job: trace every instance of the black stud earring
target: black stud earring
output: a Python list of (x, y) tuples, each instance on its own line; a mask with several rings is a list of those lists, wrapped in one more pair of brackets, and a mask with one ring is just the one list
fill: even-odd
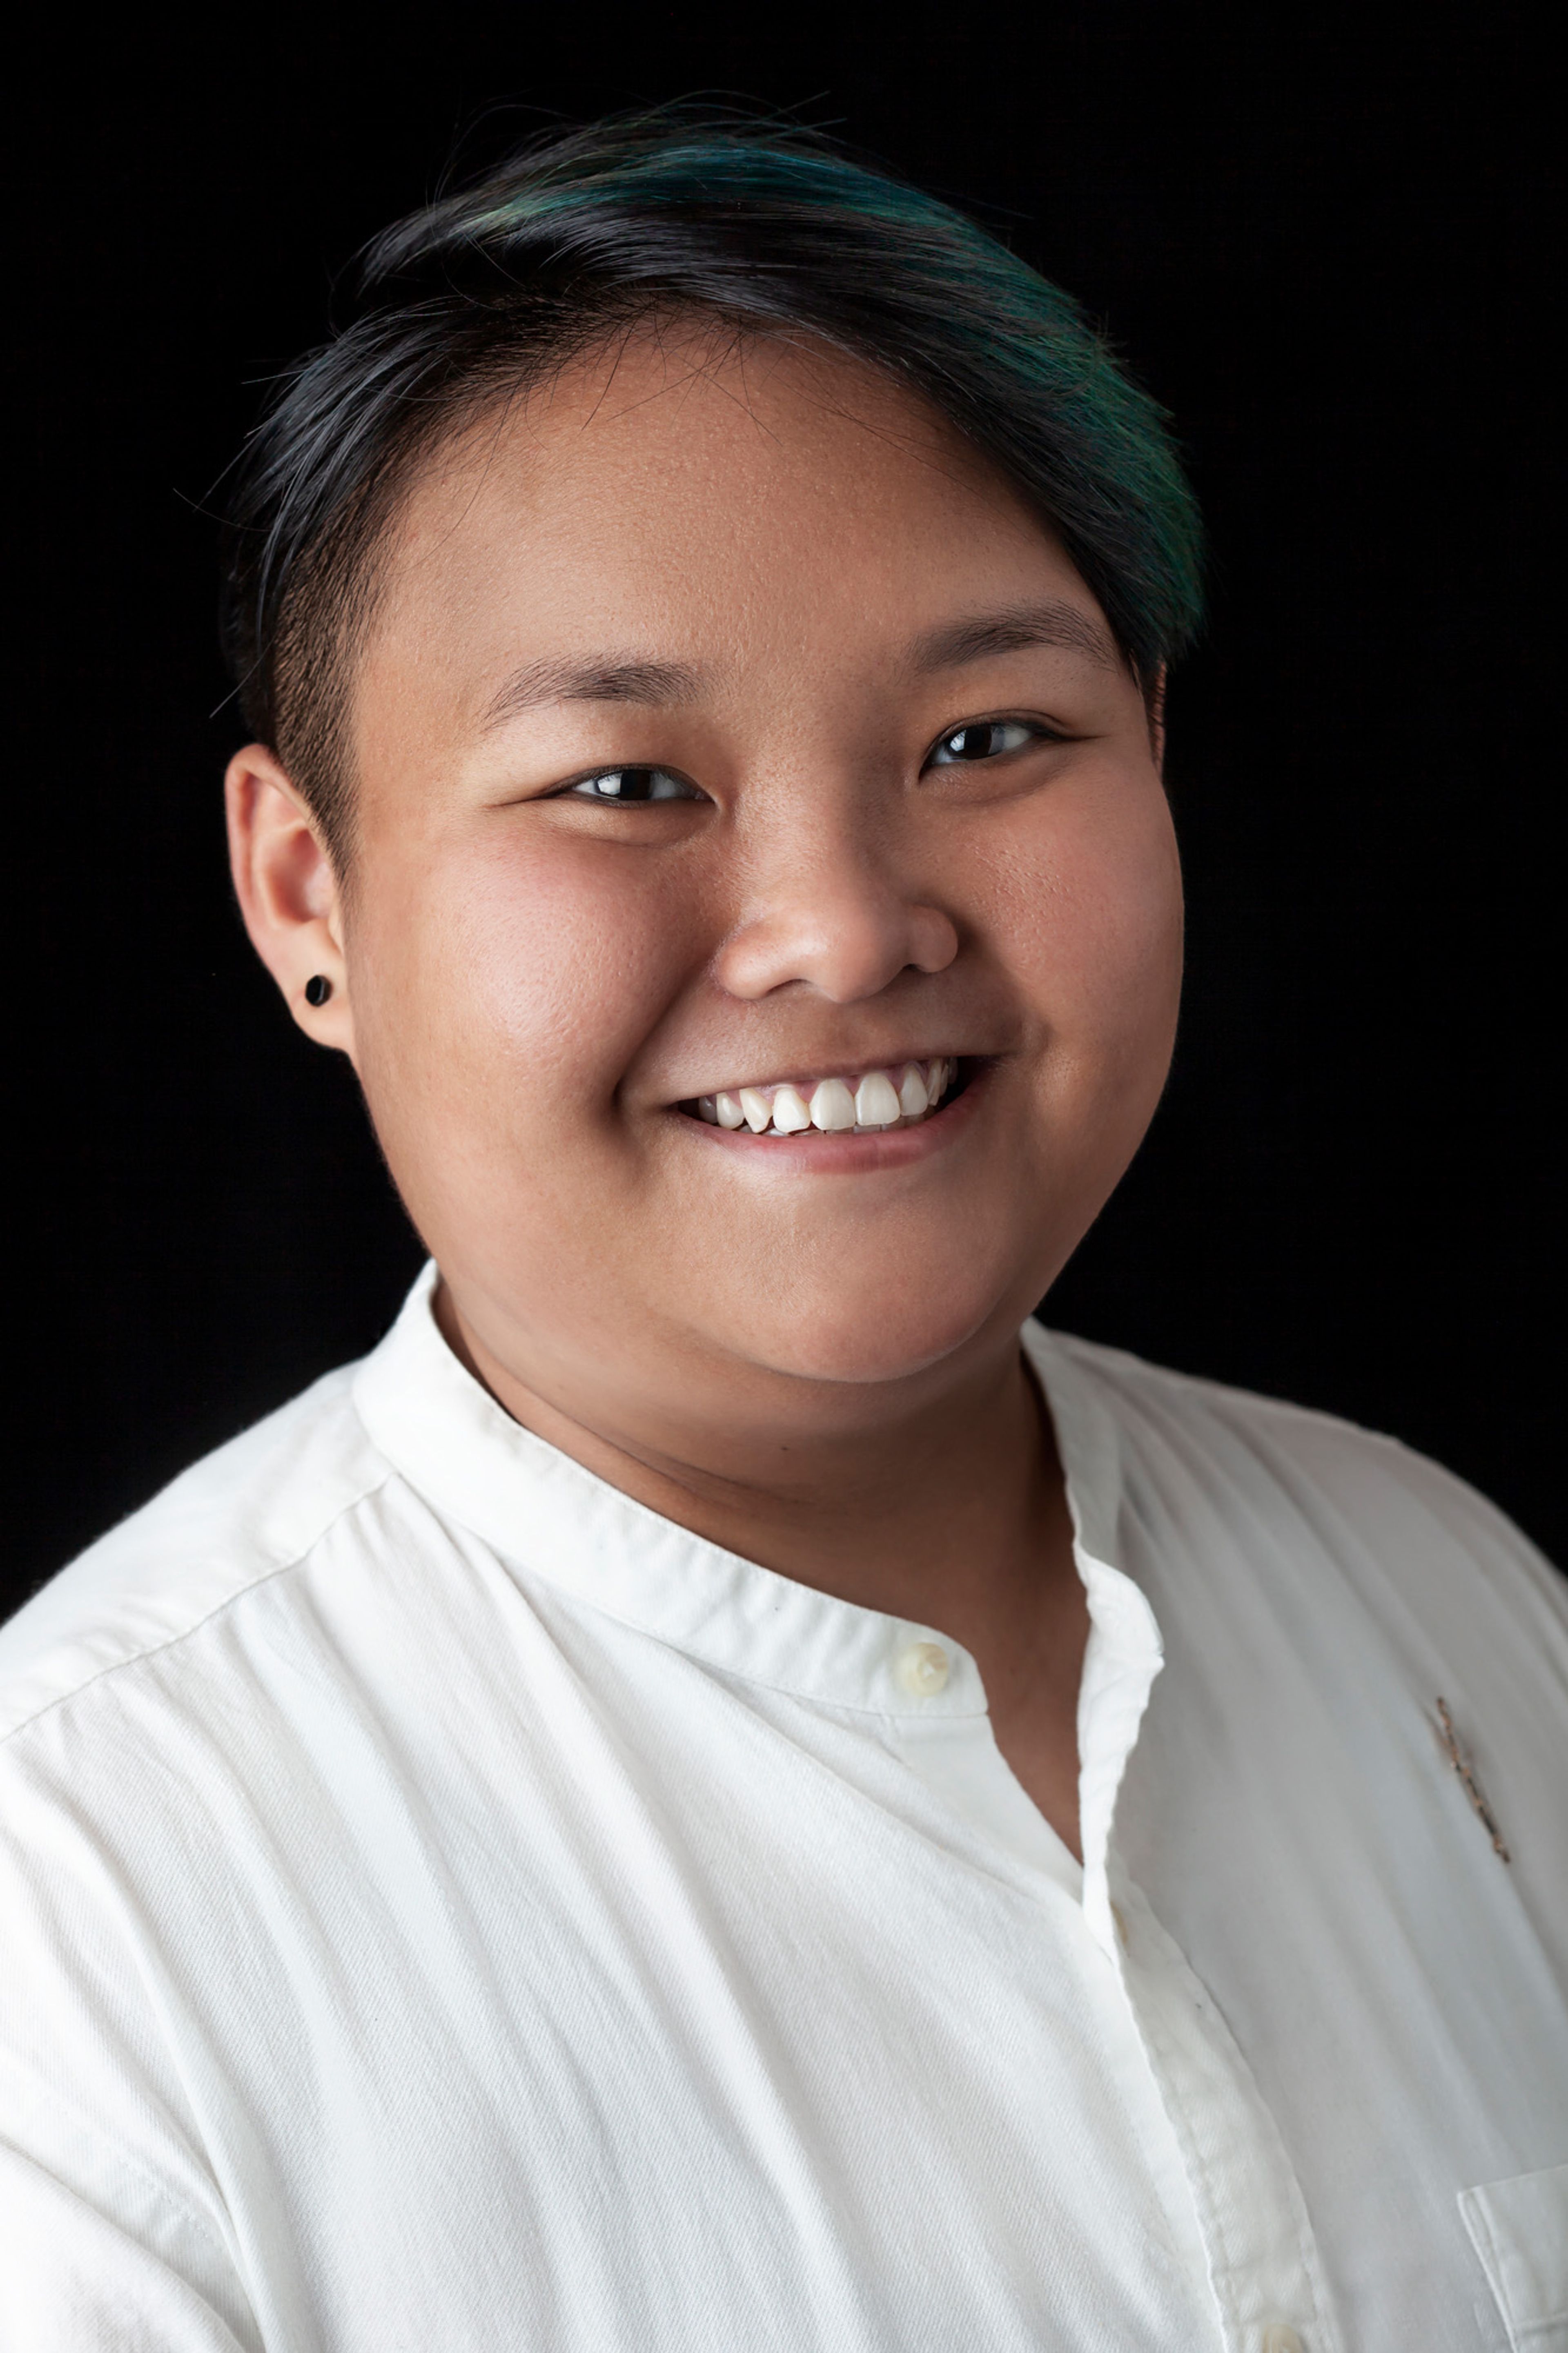
[(313, 1008), (319, 1008), (325, 1004), (332, 993), (332, 983), (326, 976), (317, 975), (310, 977), (306, 984), (304, 993), (307, 1003)]

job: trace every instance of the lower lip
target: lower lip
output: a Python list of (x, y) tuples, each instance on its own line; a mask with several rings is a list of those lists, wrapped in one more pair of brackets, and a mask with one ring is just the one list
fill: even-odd
[(805, 1130), (789, 1135), (726, 1129), (680, 1112), (675, 1114), (684, 1126), (715, 1146), (796, 1174), (856, 1175), (899, 1169), (913, 1165), (955, 1142), (972, 1122), (991, 1076), (989, 1065), (973, 1070), (961, 1092), (911, 1126), (868, 1133)]

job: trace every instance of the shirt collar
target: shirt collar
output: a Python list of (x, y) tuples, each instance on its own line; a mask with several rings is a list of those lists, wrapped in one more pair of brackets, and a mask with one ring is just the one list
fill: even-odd
[[(395, 1325), (354, 1376), (355, 1406), (374, 1442), (411, 1486), (445, 1516), (483, 1540), (515, 1573), (540, 1577), (585, 1604), (726, 1672), (824, 1704), (920, 1719), (983, 1715), (985, 1697), (974, 1660), (940, 1629), (882, 1614), (808, 1588), (694, 1535), (644, 1506), (511, 1419), (449, 1349), (432, 1312), (437, 1271), (432, 1262), (420, 1274)], [(1023, 1335), (1056, 1424), (1093, 1625), (1083, 1689), (1094, 1701), (1098, 1736), (1110, 1702), (1121, 1731), (1097, 1791), (1084, 1788), (1087, 1842), (1090, 1796), (1108, 1830), (1110, 1804), (1161, 1653), (1158, 1632), (1142, 1593), (1110, 1563), (1121, 1472), (1116, 1427), (1079, 1366), (1055, 1337), (1031, 1323)], [(935, 1643), (947, 1657), (948, 1676), (941, 1691), (909, 1687), (908, 1657), (919, 1643)]]

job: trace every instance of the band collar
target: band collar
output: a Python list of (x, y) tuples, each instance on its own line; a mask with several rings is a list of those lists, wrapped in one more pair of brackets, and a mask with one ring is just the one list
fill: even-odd
[[(821, 1704), (894, 1716), (961, 1717), (984, 1714), (984, 1692), (973, 1657), (940, 1629), (882, 1614), (812, 1588), (710, 1543), (637, 1502), (513, 1420), (451, 1352), (434, 1317), (436, 1266), (421, 1272), (395, 1326), (354, 1376), (354, 1403), (374, 1442), (408, 1483), (446, 1517), (482, 1539), (517, 1576), (540, 1577), (584, 1603), (726, 1672)], [(1024, 1344), (1047, 1397), (1064, 1461), (1079, 1561), (1095, 1623), (1086, 1675), (1115, 1665), (1121, 1677), (1143, 1660), (1142, 1696), (1158, 1664), (1159, 1638), (1143, 1596), (1110, 1563), (1121, 1468), (1116, 1429), (1079, 1365), (1055, 1336), (1030, 1324)], [(920, 1671), (920, 1645), (933, 1645), (946, 1672), (939, 1690)]]

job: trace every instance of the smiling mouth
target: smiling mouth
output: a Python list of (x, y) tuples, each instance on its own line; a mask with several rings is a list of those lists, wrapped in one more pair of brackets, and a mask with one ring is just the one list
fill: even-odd
[(860, 1073), (794, 1082), (768, 1082), (702, 1096), (679, 1107), (700, 1121), (732, 1132), (745, 1127), (757, 1135), (790, 1136), (814, 1130), (826, 1134), (882, 1134), (920, 1124), (962, 1087), (963, 1074), (957, 1058), (937, 1055), (927, 1060), (874, 1068)]

